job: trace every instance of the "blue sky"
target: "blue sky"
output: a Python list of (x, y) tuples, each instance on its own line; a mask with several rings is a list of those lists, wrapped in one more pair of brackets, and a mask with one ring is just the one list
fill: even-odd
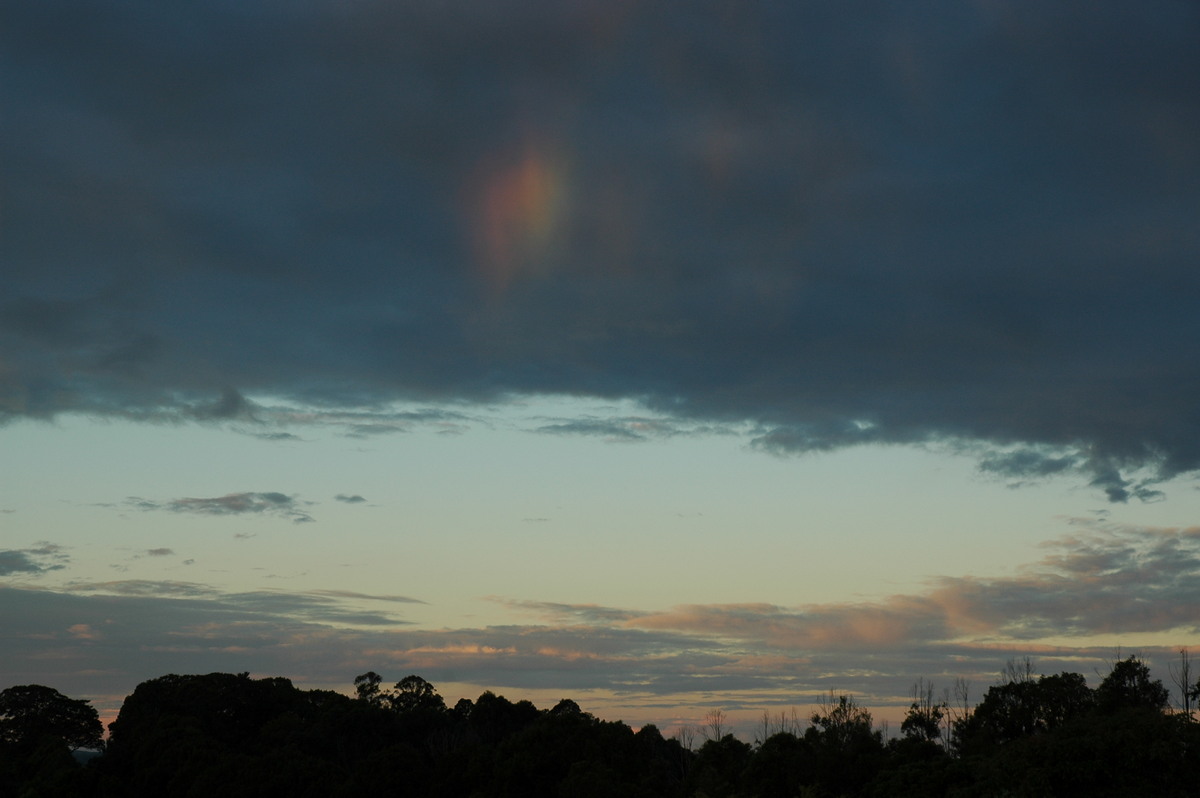
[(393, 680), (416, 671), (453, 698), (489, 689), (551, 702), (567, 694), (601, 716), (677, 725), (719, 705), (740, 719), (777, 706), (809, 707), (827, 689), (854, 691), (886, 716), (918, 678), (988, 684), (1009, 657), (1031, 654), (1044, 670), (1093, 673), (1121, 646), (1164, 664), (1200, 625), (1200, 231), (1200, 13), (1192, 3), (766, 3), (314, 2), (295, 4), (41, 3), (12, 11), (3, 36), (3, 292), (0, 296), (0, 612), (8, 683), (43, 682), (112, 710), (138, 681), (172, 671), (246, 671), (339, 688), (370, 668)]

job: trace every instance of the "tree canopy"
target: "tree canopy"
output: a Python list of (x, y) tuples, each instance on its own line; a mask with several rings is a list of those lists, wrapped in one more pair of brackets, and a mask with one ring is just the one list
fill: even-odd
[(547, 710), (488, 691), (448, 708), (432, 684), (413, 674), (384, 689), (382, 677), (371, 671), (355, 679), (353, 695), (297, 688), (286, 678), (250, 679), (248, 674), (167, 675), (143, 683), (125, 700), (104, 753), (81, 768), (67, 748), (99, 745), (99, 722), (91, 706), (37, 685), (14, 687), (0, 693), (0, 795), (124, 798), (287, 795), (291, 798), (395, 796), (529, 798), (596, 797), (653, 798), (792, 798), (796, 796), (1061, 795), (1191, 795), (1200, 765), (1200, 726), (1186, 713), (1165, 711), (1165, 691), (1139, 658), (1119, 659), (1095, 690), (1080, 673), (1035, 676), (1031, 662), (1008, 669), (973, 711), (935, 700), (932, 685), (918, 680), (901, 736), (888, 740), (865, 708), (849, 695), (828, 694), (803, 729), (800, 722), (763, 735), (753, 746), (726, 732), (724, 711), (712, 710), (704, 744), (694, 751), (686, 733), (667, 738), (649, 724), (636, 732), (621, 721), (602, 721), (565, 697)]
[(1149, 668), (1142, 660), (1134, 655), (1114, 663), (1110, 672), (1102, 681), (1096, 690), (1096, 702), (1103, 711), (1112, 712), (1124, 709), (1144, 709), (1154, 711), (1160, 711), (1166, 708), (1169, 702), (1169, 691), (1160, 680), (1152, 679)]
[(102, 746), (103, 728), (97, 712), (87, 701), (68, 698), (52, 688), (40, 685), (19, 685), (0, 691), (0, 741), (19, 746), (37, 745), (49, 738), (60, 741), (71, 751), (86, 748), (99, 750)]

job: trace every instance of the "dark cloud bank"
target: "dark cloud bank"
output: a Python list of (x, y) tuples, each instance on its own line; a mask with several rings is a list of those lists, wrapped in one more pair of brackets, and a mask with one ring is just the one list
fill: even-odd
[[(750, 423), (762, 448), (789, 453), (873, 442), (951, 441), (978, 451), (985, 469), (1018, 479), (1079, 472), (1115, 501), (1157, 498), (1154, 481), (1200, 469), (1200, 8), (1189, 2), (1098, 3), (703, 3), (680, 10), (640, 2), (332, 3), (298, 4), (26, 3), (8, 10), (2, 37), (4, 290), (0, 297), (0, 419), (78, 412), (147, 419), (260, 420), (250, 396), (363, 416), (393, 399), (433, 403), (545, 393), (631, 398), (688, 424)], [(629, 437), (628, 427), (566, 421), (555, 430)]]

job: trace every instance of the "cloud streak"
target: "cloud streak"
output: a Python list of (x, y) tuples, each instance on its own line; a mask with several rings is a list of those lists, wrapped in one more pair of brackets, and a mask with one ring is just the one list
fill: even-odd
[(588, 415), (582, 415), (576, 418), (561, 418), (550, 420), (535, 427), (534, 431), (543, 434), (589, 436), (599, 437), (610, 442), (639, 442), (654, 439), (664, 439), (682, 435), (729, 434), (734, 431), (727, 426), (687, 424), (673, 418), (643, 416), (633, 417), (599, 417)]
[(166, 511), (176, 513), (219, 516), (267, 514), (288, 518), (297, 523), (307, 523), (315, 520), (301, 505), (299, 499), (277, 492), (244, 492), (209, 498), (181, 498), (163, 502), (134, 497), (126, 498), (126, 505), (145, 511)]

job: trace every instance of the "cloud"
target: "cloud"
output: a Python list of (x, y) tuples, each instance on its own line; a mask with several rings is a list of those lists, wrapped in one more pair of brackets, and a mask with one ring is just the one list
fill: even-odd
[(1000, 449), (984, 446), (958, 448), (975, 448), (980, 454), (979, 468), (981, 472), (1014, 479), (1009, 485), (1016, 488), (1051, 477), (1070, 473), (1084, 479), (1093, 487), (1099, 488), (1112, 503), (1126, 503), (1131, 499), (1137, 499), (1145, 504), (1165, 500), (1165, 494), (1151, 486), (1162, 480), (1162, 476), (1142, 470), (1140, 478), (1134, 479), (1123, 476), (1121, 464), (1111, 458), (1079, 448), (1020, 447), (1013, 449)]
[(351, 591), (337, 590), (309, 590), (307, 595), (328, 597), (338, 599), (360, 599), (364, 600), (403, 603), (426, 603), (418, 599), (410, 597), (397, 595), (385, 595), (365, 594)]
[[(255, 434), (292, 434), (284, 426), (339, 423), (357, 437), (410, 428), (388, 410), (395, 401), (456, 409), (541, 394), (632, 400), (679, 425), (751, 424), (762, 449), (789, 454), (869, 443), (974, 443), (1009, 454), (983, 461), (989, 473), (1080, 477), (1114, 501), (1157, 499), (1156, 482), (1200, 469), (1200, 334), (1197, 211), (1200, 206), (1200, 75), (1190, 4), (1097, 2), (1066, 10), (1034, 1), (926, 6), (718, 3), (705, 0), (688, 14), (652, 3), (505, 3), (483, 14), (457, 3), (278, 4), (237, 14), (219, 3), (171, 10), (87, 0), (66, 15), (58, 2), (27, 4), (0, 31), (15, 75), (1, 176), (6, 218), (6, 290), (0, 308), (0, 420), (78, 412), (139, 420), (243, 425)], [(552, 422), (544, 431), (630, 439), (664, 434), (612, 419)]]
[(0, 552), (0, 575), (8, 575), (19, 572), (40, 573), (46, 570), (25, 552), (21, 551), (8, 550)]
[(292, 519), (296, 523), (311, 522), (315, 520), (309, 513), (301, 508), (301, 503), (296, 498), (277, 492), (244, 492), (209, 498), (181, 498), (163, 502), (148, 500), (137, 497), (129, 497), (126, 501), (127, 505), (146, 511), (162, 510), (178, 513), (209, 515), (272, 514)]
[(1044, 640), (1054, 640), (1063, 656), (1072, 649), (1068, 640), (1090, 641), (1102, 636), (1118, 641), (1127, 636), (1174, 634), (1194, 636), (1200, 628), (1200, 528), (1144, 528), (1099, 525), (1085, 534), (1067, 536), (1045, 545), (1052, 552), (1012, 577), (938, 578), (923, 593), (893, 596), (879, 601), (787, 607), (765, 604), (691, 605), (656, 611), (495, 599), (512, 608), (532, 612), (555, 626), (640, 630), (660, 635), (676, 635), (709, 652), (755, 652), (793, 659), (838, 660), (833, 673), (853, 672), (855, 658), (925, 658), (927, 672), (939, 672), (938, 658), (974, 655), (997, 646), (1032, 646), (1045, 654)]
[(391, 603), (424, 603), (419, 600), (401, 596), (377, 596), (337, 590), (318, 590), (295, 593), (274, 591), (225, 592), (201, 583), (172, 580), (120, 580), (105, 582), (74, 582), (66, 586), (65, 591), (76, 594), (145, 598), (211, 601), (208, 612), (241, 615), (262, 619), (288, 619), (297, 622), (363, 626), (391, 627), (404, 625), (408, 622), (386, 613), (364, 611), (353, 605), (354, 601), (361, 600)]
[[(317, 425), (339, 429), (344, 436), (354, 438), (368, 438), (373, 436), (412, 432), (418, 429), (430, 428), (440, 433), (457, 434), (481, 419), (457, 411), (440, 408), (399, 409), (387, 406), (380, 406), (362, 409), (346, 408), (331, 409), (327, 407), (300, 407), (284, 404), (272, 404), (260, 406), (257, 416), (263, 424), (282, 425)], [(286, 432), (266, 433), (251, 433), (261, 437), (268, 437), (273, 440), (285, 440), (298, 437)]]
[(545, 425), (538, 428), (538, 432), (560, 435), (564, 434), (593, 435), (605, 437), (609, 440), (643, 440), (646, 436), (642, 433), (633, 429), (625, 422), (618, 420), (577, 419), (558, 423)]
[(256, 434), (257, 437), (263, 440), (274, 441), (296, 441), (303, 440), (300, 436), (287, 432), (274, 432), (270, 433), (264, 433)]
[(334, 498), (340, 502), (350, 504), (365, 503), (366, 499), (360, 495), (355, 494), (353, 495), (339, 494)]
[(169, 556), (174, 555), (174, 550), (169, 548), (156, 548), (152, 549), (146, 550), (146, 555), (156, 557)]
[(1047, 545), (1055, 551), (1014, 577), (944, 577), (936, 580), (926, 594), (895, 596), (885, 601), (855, 604), (829, 604), (795, 609), (768, 605), (717, 605), (680, 607), (668, 612), (636, 615), (627, 621), (630, 626), (708, 635), (716, 639), (735, 639), (787, 650), (854, 650), (888, 648), (899, 645), (943, 645), (963, 638), (993, 636), (1013, 640), (1161, 633), (1182, 630), (1191, 635), (1200, 633), (1200, 532), (1194, 529), (1101, 528), (1087, 535), (1067, 537)]
[(979, 466), (982, 471), (1010, 477), (1044, 477), (1056, 475), (1076, 467), (1078, 463), (1076, 459), (1068, 455), (1057, 455), (1025, 448), (1005, 452), (993, 451), (986, 454), (982, 459)]
[(559, 623), (567, 622), (605, 625), (624, 622), (644, 614), (632, 611), (593, 605), (584, 605), (537, 601), (508, 599), (492, 596), (489, 600), (517, 610), (535, 614)]
[(406, 431), (403, 427), (391, 424), (371, 423), (373, 424), (356, 424), (349, 427), (346, 433), (347, 437), (364, 438), (379, 435), (389, 434)]
[(216, 589), (199, 583), (179, 581), (131, 580), (117, 580), (119, 581), (95, 582), (80, 581), (71, 583), (65, 588), (68, 592), (79, 593), (98, 593), (128, 596), (184, 598), (211, 597), (220, 594)]
[(906, 707), (909, 687), (920, 676), (947, 687), (958, 676), (974, 681), (976, 700), (1011, 658), (1030, 654), (1041, 672), (1100, 672), (1118, 646), (1134, 647), (1161, 669), (1176, 656), (1177, 641), (1194, 639), (1200, 628), (1200, 528), (1150, 528), (1098, 523), (1046, 544), (1045, 556), (1011, 576), (934, 579), (924, 591), (856, 603), (829, 603), (791, 607), (769, 604), (686, 605), (665, 609), (635, 609), (493, 597), (488, 600), (531, 615), (531, 622), (470, 628), (427, 628), (384, 607), (403, 605), (416, 614), (424, 604), (408, 596), (363, 594), (347, 590), (229, 592), (199, 582), (135, 580), (70, 583), (58, 590), (0, 587), (0, 613), (11, 620), (6, 653), (10, 677), (51, 680), (69, 693), (125, 695), (138, 681), (170, 672), (242, 671), (288, 676), (304, 683), (348, 689), (353, 676), (368, 670), (393, 674), (418, 673), (437, 684), (452, 683), (476, 694), (486, 688), (531, 694), (577, 692), (617, 716), (659, 723), (683, 706), (718, 705), (729, 711), (812, 705), (831, 689), (852, 692), (875, 706)]
[(70, 559), (62, 547), (48, 542), (41, 542), (30, 548), (17, 550), (0, 550), (0, 577), (21, 574), (39, 575), (50, 571), (63, 570)]
[(228, 387), (223, 389), (220, 396), (215, 402), (196, 405), (189, 408), (189, 412), (197, 419), (202, 421), (229, 420), (256, 421), (255, 410), (255, 405), (234, 389)]
[(723, 426), (686, 424), (670, 418), (640, 417), (622, 417), (602, 418), (585, 416), (576, 418), (554, 420), (536, 427), (534, 431), (545, 434), (594, 436), (617, 442), (638, 441), (660, 438), (668, 438), (680, 435), (712, 434), (726, 432)]

